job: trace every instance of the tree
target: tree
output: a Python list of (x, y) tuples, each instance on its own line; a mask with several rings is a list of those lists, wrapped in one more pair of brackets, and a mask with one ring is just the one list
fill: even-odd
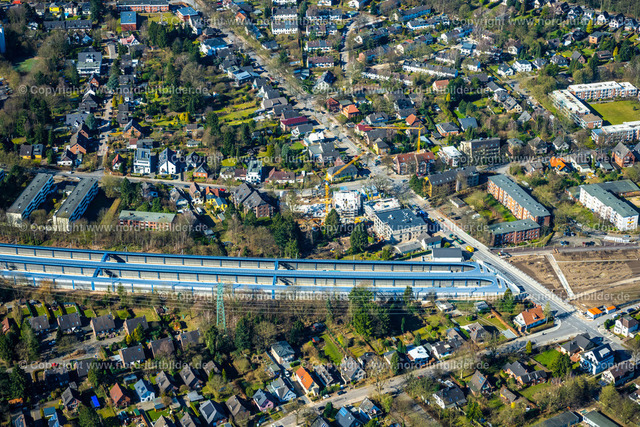
[(97, 366), (97, 365), (92, 363), (90, 368), (88, 372), (88, 379), (92, 386), (95, 388), (99, 387), (104, 379), (104, 371)]
[(572, 363), (568, 355), (562, 353), (558, 353), (554, 359), (550, 362), (549, 368), (551, 369), (552, 373), (555, 377), (563, 377), (570, 373), (572, 369)]
[(324, 417), (327, 418), (332, 418), (335, 416), (332, 402), (328, 402), (324, 409), (323, 414)]
[(591, 19), (588, 23), (586, 29), (587, 34), (591, 34), (593, 32), (594, 26), (593, 19)]
[(303, 335), (304, 327), (304, 325), (298, 318), (293, 324), (289, 332), (289, 339), (294, 345), (298, 345)]
[(339, 235), (341, 226), (340, 225), (340, 219), (338, 213), (335, 209), (331, 209), (331, 211), (326, 215), (324, 227), (326, 237), (330, 240), (332, 240)]
[(411, 303), (413, 299), (413, 291), (411, 286), (407, 286), (404, 292), (403, 297), (403, 301), (405, 305), (405, 307), (408, 307)]
[(240, 350), (247, 350), (251, 349), (252, 337), (253, 337), (252, 324), (248, 317), (244, 315), (238, 322), (236, 326), (235, 335), (235, 343), (236, 347)]
[(399, 374), (400, 372), (400, 364), (399, 353), (395, 351), (391, 358), (390, 363), (392, 374), (395, 376)]
[(0, 359), (8, 363), (12, 362), (13, 356), (13, 352), (12, 345), (7, 335), (0, 335)]
[(22, 368), (18, 366), (14, 366), (9, 378), (10, 378), (10, 395), (12, 399), (24, 398), (26, 396), (27, 384), (27, 379), (26, 374)]
[(29, 322), (24, 321), (21, 330), (21, 338), (20, 336), (21, 343), (24, 347), (26, 357), (29, 361), (33, 361), (38, 359), (39, 353), (39, 342)]
[(544, 308), (543, 313), (545, 317), (546, 322), (547, 322), (551, 319), (552, 313), (551, 307), (549, 302), (547, 300), (547, 302)]
[(215, 356), (228, 350), (227, 341), (222, 333), (218, 329), (215, 325), (211, 325), (204, 334), (204, 342), (211, 355)]
[(93, 131), (94, 130), (96, 129), (97, 124), (95, 116), (93, 114), (89, 114), (85, 119), (85, 123), (89, 129)]
[(532, 343), (531, 341), (527, 341), (526, 348), (526, 352), (527, 354), (531, 354), (533, 349), (532, 348)]
[(97, 412), (92, 408), (82, 405), (79, 410), (79, 414), (78, 423), (80, 427), (94, 427), (100, 425), (100, 418)]
[(139, 343), (143, 341), (145, 335), (144, 330), (142, 324), (138, 324), (134, 330), (132, 335), (132, 339)]
[(482, 412), (480, 407), (477, 401), (473, 400), (467, 406), (466, 416), (468, 420), (474, 421), (479, 419), (482, 418)]
[(364, 223), (358, 223), (355, 227), (350, 237), (350, 241), (352, 253), (361, 253), (367, 248), (368, 244), (368, 235), (364, 227)]

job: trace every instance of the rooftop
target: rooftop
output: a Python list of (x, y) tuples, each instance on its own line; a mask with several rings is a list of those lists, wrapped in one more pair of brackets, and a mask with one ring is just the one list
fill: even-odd
[(15, 213), (22, 214), (31, 201), (39, 194), (48, 181), (53, 179), (51, 174), (39, 173), (36, 176), (11, 206), (7, 211), (7, 213)]
[(83, 178), (74, 190), (64, 202), (60, 208), (56, 213), (55, 216), (59, 218), (70, 218), (76, 211), (80, 205), (85, 199), (89, 193), (93, 190), (94, 186), (98, 186), (98, 180), (94, 178)]
[(540, 217), (549, 216), (550, 214), (548, 210), (538, 202), (533, 199), (528, 193), (512, 180), (506, 176), (501, 174), (489, 177), (489, 180), (504, 191), (522, 207), (528, 211), (532, 216)]
[(538, 228), (540, 228), (539, 224), (531, 219), (527, 218), (528, 219), (519, 220), (515, 221), (498, 223), (489, 226), (489, 230), (494, 234), (503, 234), (511, 232), (520, 232)]

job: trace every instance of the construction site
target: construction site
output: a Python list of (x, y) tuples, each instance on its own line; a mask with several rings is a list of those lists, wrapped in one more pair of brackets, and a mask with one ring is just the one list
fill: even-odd
[(626, 249), (583, 251), (558, 251), (553, 253), (517, 255), (510, 258), (510, 262), (560, 297), (569, 299), (578, 309), (583, 310), (596, 306), (605, 305), (618, 305), (640, 299), (640, 248)]

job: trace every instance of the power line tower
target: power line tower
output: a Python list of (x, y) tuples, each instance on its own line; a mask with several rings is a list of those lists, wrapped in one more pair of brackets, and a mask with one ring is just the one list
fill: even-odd
[(224, 286), (222, 282), (219, 282), (217, 286), (217, 296), (216, 325), (218, 329), (222, 328), (222, 330), (226, 331), (226, 320), (223, 295)]

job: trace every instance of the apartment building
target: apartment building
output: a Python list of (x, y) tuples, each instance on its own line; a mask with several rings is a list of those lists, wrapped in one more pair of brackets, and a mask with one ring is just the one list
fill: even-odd
[(458, 73), (456, 69), (448, 67), (434, 65), (412, 61), (408, 61), (403, 64), (403, 70), (410, 72), (423, 73), (439, 77), (444, 77), (453, 78), (457, 77)]
[(397, 174), (405, 175), (417, 173), (418, 174), (425, 174), (429, 172), (435, 160), (435, 156), (431, 151), (426, 151), (422, 153), (412, 153), (398, 154), (394, 159), (394, 169)]
[(355, 190), (345, 190), (334, 193), (333, 198), (333, 205), (343, 221), (347, 221), (352, 220), (362, 212), (362, 196), (360, 192)]
[(431, 197), (438, 195), (449, 195), (468, 187), (476, 187), (479, 183), (479, 175), (475, 166), (470, 166), (447, 171), (440, 173), (429, 175), (425, 178), (425, 182), (424, 184), (426, 193)]
[(176, 218), (176, 214), (149, 212), (124, 210), (119, 214), (119, 223), (122, 227), (125, 225), (140, 228), (158, 230), (166, 230), (170, 228)]
[(557, 108), (559, 112), (563, 114), (583, 128), (593, 129), (602, 127), (603, 122), (601, 118), (591, 113), (590, 109), (577, 97), (568, 90), (556, 90), (549, 95), (553, 105)]
[(577, 97), (582, 100), (599, 100), (619, 98), (634, 97), (638, 95), (638, 89), (629, 82), (622, 82), (609, 81), (585, 84), (570, 85), (567, 90)]
[(535, 200), (516, 183), (505, 175), (490, 176), (488, 182), (488, 192), (513, 213), (516, 218), (521, 219), (531, 219), (540, 225), (549, 226), (551, 217), (549, 212), (545, 207)]
[(386, 241), (393, 243), (409, 241), (428, 231), (428, 224), (410, 209), (392, 209), (390, 210), (378, 211), (372, 212), (370, 219), (374, 222), (373, 229), (377, 236)]
[(470, 162), (475, 163), (480, 163), (490, 161), (497, 163), (500, 157), (500, 138), (487, 138), (485, 139), (475, 139), (461, 142), (461, 146), (462, 152), (466, 154)]
[(138, 12), (154, 13), (163, 12), (169, 12), (169, 0), (125, 0), (118, 2), (117, 6), (119, 10), (128, 10)]
[(52, 192), (54, 184), (53, 175), (39, 172), (36, 176), (6, 212), (8, 220), (12, 225), (19, 225), (24, 220), (28, 219), (32, 212), (38, 208), (46, 199), (48, 195)]
[(69, 231), (71, 223), (79, 219), (85, 212), (88, 206), (94, 198), (98, 191), (98, 180), (94, 178), (83, 178), (63, 203), (59, 210), (53, 215), (53, 224), (55, 229), (59, 231)]
[(540, 238), (540, 234), (541, 228), (539, 224), (531, 219), (526, 219), (495, 224), (489, 227), (492, 237), (492, 246), (498, 246), (508, 244), (517, 244), (523, 242)]
[(639, 121), (627, 122), (617, 125), (604, 126), (598, 129), (593, 129), (591, 136), (594, 141), (600, 144), (611, 144), (619, 142), (628, 142), (640, 140), (640, 119)]
[(638, 211), (629, 204), (615, 196), (615, 195), (598, 184), (580, 185), (580, 190), (579, 199), (580, 203), (604, 219), (610, 222), (619, 230), (623, 231), (636, 229), (638, 225)]

